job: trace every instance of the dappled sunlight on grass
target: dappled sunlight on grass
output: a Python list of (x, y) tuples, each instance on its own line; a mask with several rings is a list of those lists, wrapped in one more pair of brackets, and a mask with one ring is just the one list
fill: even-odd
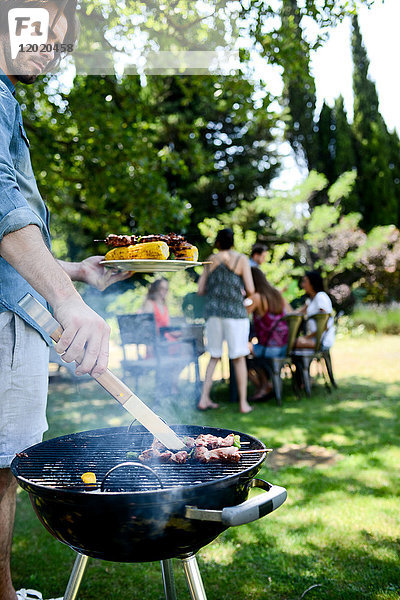
[(239, 544), (234, 544), (231, 542), (226, 542), (223, 544), (216, 542), (208, 547), (206, 552), (201, 550), (199, 553), (202, 559), (207, 562), (211, 562), (217, 564), (227, 566), (233, 563), (235, 557), (235, 553)]
[(387, 383), (399, 381), (398, 365), (400, 360), (400, 336), (378, 335), (380, 336), (370, 335), (366, 334), (357, 338), (351, 338), (349, 335), (337, 340), (332, 350), (332, 357), (335, 370), (340, 373), (340, 377), (350, 377), (355, 375), (368, 378), (371, 377), (375, 381), (381, 381)]

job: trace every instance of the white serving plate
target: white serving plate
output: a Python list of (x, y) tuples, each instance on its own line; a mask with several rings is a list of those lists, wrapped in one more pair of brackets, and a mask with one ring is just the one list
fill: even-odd
[(179, 260), (165, 260), (130, 259), (126, 260), (104, 260), (99, 263), (108, 268), (112, 268), (127, 271), (132, 271), (140, 273), (175, 272), (202, 265), (202, 262)]

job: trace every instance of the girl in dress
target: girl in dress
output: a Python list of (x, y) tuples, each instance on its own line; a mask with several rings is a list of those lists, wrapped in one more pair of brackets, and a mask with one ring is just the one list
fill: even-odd
[[(253, 347), (252, 352), (256, 358), (269, 358), (282, 357), (286, 355), (288, 335), (288, 325), (283, 318), (287, 312), (293, 311), (278, 289), (274, 288), (267, 280), (263, 272), (257, 267), (253, 266), (251, 270), (256, 292), (252, 297), (252, 304), (248, 303), (247, 308), (248, 314), (253, 313), (253, 331), (258, 341)], [(249, 370), (249, 377), (256, 386), (256, 391), (252, 398), (254, 400), (260, 400), (269, 394), (272, 389), (272, 385), (264, 368), (258, 368)]]

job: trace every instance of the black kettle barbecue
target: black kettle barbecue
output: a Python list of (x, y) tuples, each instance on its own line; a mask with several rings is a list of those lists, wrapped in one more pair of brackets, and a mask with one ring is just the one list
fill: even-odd
[[(27, 449), (13, 460), (11, 468), (19, 483), (29, 494), (34, 509), (40, 520), (52, 535), (79, 553), (78, 560), (63, 600), (75, 600), (87, 556), (118, 562), (131, 562), (162, 561), (166, 598), (172, 600), (176, 598), (171, 577), (171, 558), (182, 558), (184, 565), (192, 600), (206, 600), (194, 554), (228, 527), (248, 523), (268, 514), (280, 506), (286, 500), (286, 489), (255, 478), (265, 459), (265, 445), (259, 440), (247, 434), (218, 428), (179, 425), (172, 428), (180, 438), (207, 433), (222, 437), (234, 433), (240, 436), (242, 447), (254, 452), (243, 453), (239, 463), (216, 463), (156, 464), (149, 466), (127, 458), (149, 447), (154, 437), (141, 426), (127, 429), (123, 427), (88, 431), (64, 436), (43, 442)], [(88, 471), (95, 472), (98, 486), (90, 488), (82, 482), (81, 475)], [(263, 488), (264, 493), (247, 500), (251, 487)]]

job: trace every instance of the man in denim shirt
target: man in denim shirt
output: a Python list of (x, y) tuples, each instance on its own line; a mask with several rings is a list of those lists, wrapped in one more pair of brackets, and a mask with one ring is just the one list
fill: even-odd
[[(49, 303), (65, 331), (55, 348), (67, 362), (78, 361), (77, 374), (91, 373), (97, 375), (105, 371), (108, 362), (109, 326), (86, 305), (72, 284), (72, 280), (85, 281), (101, 290), (131, 274), (114, 274), (104, 269), (99, 263), (102, 257), (91, 257), (80, 263), (67, 263), (55, 260), (51, 254), (48, 210), (39, 193), (31, 166), (29, 144), (23, 125), (20, 107), (14, 96), (17, 81), (27, 84), (33, 83), (40, 74), (55, 67), (59, 59), (54, 50), (56, 44), (76, 42), (76, 0), (66, 0), (61, 11), (56, 1), (20, 0), (17, 4), (8, 0), (1, 0), (0, 9), (0, 372), (0, 600), (41, 598), (41, 594), (27, 590), (14, 591), (11, 579), (9, 561), (15, 506), (16, 484), (8, 467), (15, 453), (30, 445), (41, 441), (43, 432), (47, 429), (45, 412), (47, 392), (48, 356), (48, 336), (18, 307), (18, 302), (28, 291), (44, 304)], [(33, 53), (19, 52), (15, 60), (11, 58), (8, 30), (8, 10), (15, 7), (43, 7), (48, 10), (50, 19), (48, 45), (52, 46), (51, 51)]]

